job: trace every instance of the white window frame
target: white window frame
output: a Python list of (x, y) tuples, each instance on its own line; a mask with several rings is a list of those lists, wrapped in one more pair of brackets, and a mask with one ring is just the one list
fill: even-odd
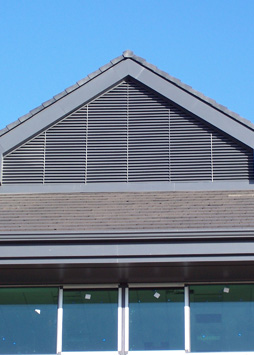
[[(148, 288), (146, 289), (157, 288), (182, 288), (184, 292), (184, 316), (185, 314), (185, 308), (186, 302), (185, 298), (186, 296), (186, 292), (185, 287), (187, 287), (187, 291), (189, 286), (185, 286), (183, 283), (150, 283), (152, 284), (144, 283), (138, 283), (134, 284), (130, 283), (126, 289), (126, 294), (127, 294), (126, 298), (125, 311), (128, 315), (126, 318), (128, 318), (128, 324), (125, 324), (125, 330), (127, 334), (125, 338), (127, 340), (125, 346), (125, 351), (129, 353), (127, 354), (134, 355), (143, 355), (147, 354), (151, 355), (155, 355), (159, 354), (164, 355), (171, 355), (173, 354), (178, 355), (182, 355), (187, 354), (185, 353), (189, 351), (184, 350), (139, 350), (137, 351), (129, 350), (129, 291), (131, 289), (141, 289)], [(184, 333), (186, 333), (186, 319), (189, 319), (184, 317)], [(185, 346), (186, 348), (186, 344), (185, 342)], [(189, 298), (188, 301), (189, 303)]]
[[(122, 291), (119, 286), (120, 285), (114, 284), (106, 284), (108, 285), (102, 284), (103, 285), (98, 284), (94, 285), (95, 284), (88, 284), (82, 285), (66, 285), (62, 287), (64, 288), (59, 288), (58, 310), (57, 327), (57, 355), (103, 355), (101, 354), (114, 355), (119, 354), (119, 347), (121, 347), (119, 332), (122, 326)], [(64, 290), (82, 290), (91, 289), (118, 289), (118, 321), (117, 319), (118, 324), (117, 345), (117, 350), (113, 351), (62, 351), (62, 339), (63, 333), (62, 335), (63, 325), (63, 298)]]

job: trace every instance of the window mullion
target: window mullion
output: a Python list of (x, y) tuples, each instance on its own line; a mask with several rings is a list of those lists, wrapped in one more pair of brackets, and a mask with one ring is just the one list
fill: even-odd
[(129, 289), (127, 286), (125, 289), (125, 299), (124, 308), (125, 312), (124, 325), (124, 347), (125, 353), (129, 351)]
[(119, 286), (118, 293), (118, 353), (120, 354), (122, 351), (122, 346), (123, 328), (123, 299), (122, 301), (123, 289), (120, 287)]
[(185, 352), (190, 352), (191, 350), (191, 343), (190, 324), (190, 305), (189, 292), (189, 288), (190, 287), (186, 286), (184, 288), (184, 299), (185, 303), (184, 310), (184, 318), (185, 328), (184, 326), (185, 332)]
[(62, 351), (62, 338), (63, 320), (63, 288), (59, 288), (58, 303), (57, 322), (57, 354), (60, 354)]

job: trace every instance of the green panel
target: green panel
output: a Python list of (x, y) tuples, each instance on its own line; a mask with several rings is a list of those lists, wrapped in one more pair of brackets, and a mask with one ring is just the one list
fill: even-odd
[(231, 351), (254, 351), (254, 285), (211, 285), (209, 286), (191, 286), (190, 291), (191, 321), (191, 348), (193, 352)]
[(71, 290), (69, 291), (64, 291), (63, 320), (63, 351), (117, 351), (117, 325), (118, 303), (118, 290), (79, 290), (75, 291)]
[(51, 354), (56, 353), (56, 339), (57, 317), (58, 288), (6, 288), (0, 290), (0, 354)]
[(177, 289), (169, 288), (167, 289), (136, 289), (130, 290), (129, 301), (130, 323), (130, 350), (184, 350), (184, 289)]

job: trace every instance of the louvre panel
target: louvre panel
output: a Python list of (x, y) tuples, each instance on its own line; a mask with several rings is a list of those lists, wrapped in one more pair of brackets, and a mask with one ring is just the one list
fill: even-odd
[(85, 107), (80, 109), (73, 114), (64, 119), (57, 124), (47, 130), (46, 135), (45, 167), (45, 183), (67, 183), (69, 182), (84, 183), (85, 181), (86, 151), (86, 131), (87, 109)]
[(160, 98), (150, 91), (134, 83), (130, 82), (128, 88), (128, 149), (128, 181), (132, 182), (155, 181), (169, 181), (169, 108), (165, 101)]
[(253, 179), (253, 151), (247, 147), (196, 117), (179, 108), (171, 102), (165, 100), (151, 90), (135, 82), (128, 79), (77, 110), (45, 131), (8, 154), (4, 157), (3, 168), (3, 184), (24, 183), (89, 183), (110, 182), (189, 181), (203, 181), (245, 179)]
[(170, 156), (171, 166), (170, 173), (171, 181), (189, 181), (210, 180), (212, 179), (211, 158), (211, 130), (200, 121), (173, 106), (172, 107), (170, 113)]
[(98, 98), (88, 105), (88, 139), (87, 162), (87, 182), (127, 182), (127, 83), (124, 82)]
[(217, 133), (217, 136), (213, 135), (212, 147), (213, 153), (213, 172), (214, 180), (243, 179), (253, 179), (253, 152), (251, 149), (244, 146), (241, 146), (227, 136)]
[(9, 184), (22, 183), (26, 184), (37, 183), (43, 183), (44, 165), (44, 155), (45, 133), (43, 133), (38, 136), (34, 138), (20, 147), (5, 156), (3, 164), (3, 184)]

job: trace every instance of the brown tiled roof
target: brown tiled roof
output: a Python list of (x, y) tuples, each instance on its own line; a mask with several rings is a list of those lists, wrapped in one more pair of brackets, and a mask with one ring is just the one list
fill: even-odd
[(249, 191), (176, 191), (172, 192), (145, 192), (69, 193), (19, 194), (0, 194), (0, 232), (38, 232), (43, 231), (47, 232), (54, 231), (89, 231), (164, 230), (204, 229), (237, 228), (254, 228), (254, 191)]

